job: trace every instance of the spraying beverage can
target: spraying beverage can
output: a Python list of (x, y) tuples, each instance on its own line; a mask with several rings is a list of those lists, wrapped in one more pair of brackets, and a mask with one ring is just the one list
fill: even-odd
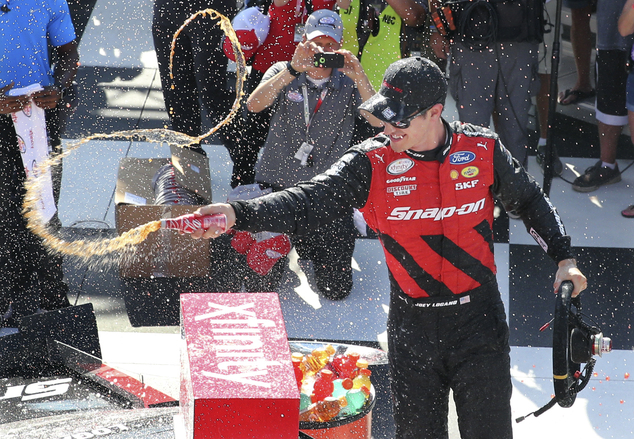
[(161, 219), (161, 228), (168, 229), (177, 230), (184, 233), (193, 233), (198, 230), (206, 230), (213, 226), (220, 227), (225, 232), (227, 228), (227, 219), (225, 214), (218, 214), (199, 216), (192, 214), (188, 214), (173, 218)]

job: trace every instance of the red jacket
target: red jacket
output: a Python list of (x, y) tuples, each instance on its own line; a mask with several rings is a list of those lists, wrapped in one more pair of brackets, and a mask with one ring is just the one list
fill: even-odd
[[(307, 18), (307, 13), (304, 0), (291, 0), (283, 6), (277, 8), (272, 1), (268, 14), (270, 18), (270, 28), (267, 37), (254, 55), (252, 67), (260, 72), (264, 73), (275, 63), (281, 61), (290, 61), (298, 43), (294, 41), (296, 26), (300, 23), (304, 23)], [(312, 3), (313, 11), (321, 9), (333, 9), (335, 4), (335, 0), (314, 0)]]
[(369, 226), (380, 233), (389, 270), (403, 292), (414, 298), (463, 293), (493, 280), (496, 271), (492, 246), (493, 198), (490, 188), (494, 181), (493, 164), (494, 138), (454, 133), (448, 154), (443, 161), (427, 161), (411, 159), (408, 154), (395, 152), (387, 145), (366, 153), (372, 164), (372, 182), (367, 203), (361, 210)]

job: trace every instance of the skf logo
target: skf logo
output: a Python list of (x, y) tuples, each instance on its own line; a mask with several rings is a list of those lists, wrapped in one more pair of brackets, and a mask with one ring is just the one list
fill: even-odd
[(404, 173), (411, 169), (414, 165), (414, 160), (407, 158), (403, 158), (395, 161), (389, 164), (387, 168), (387, 172), (392, 175), (399, 175)]
[(388, 193), (392, 193), (396, 196), (410, 195), (411, 191), (416, 190), (417, 186), (418, 185), (405, 185), (403, 186), (388, 187), (387, 190)]
[(469, 166), (461, 170), (461, 174), (463, 177), (470, 178), (476, 177), (479, 173), (479, 169), (477, 167), (473, 166)]
[(14, 399), (19, 399), (22, 401), (29, 401), (37, 399), (46, 398), (53, 396), (65, 394), (69, 389), (72, 378), (65, 378), (39, 382), (27, 385), (7, 386), (4, 396), (0, 397), (0, 401)]
[(387, 220), (402, 221), (424, 219), (433, 219), (435, 222), (452, 216), (455, 214), (462, 215), (473, 213), (483, 209), (485, 204), (485, 198), (484, 198), (474, 203), (467, 203), (459, 207), (451, 206), (453, 207), (418, 209), (411, 210), (411, 207), (402, 207), (394, 208)]
[(472, 181), (461, 182), (457, 182), (455, 188), (458, 192), (458, 190), (468, 189), (476, 187), (477, 184), (479, 180), (470, 180)]
[(459, 151), (450, 155), (450, 164), (454, 165), (458, 165), (467, 164), (475, 160), (476, 154), (472, 152), (468, 151)]

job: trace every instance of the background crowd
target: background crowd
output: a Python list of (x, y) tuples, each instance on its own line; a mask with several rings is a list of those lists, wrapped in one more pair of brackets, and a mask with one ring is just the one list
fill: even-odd
[[(456, 10), (448, 17), (439, 3), (416, 0), (392, 0), (378, 4), (362, 0), (272, 0), (239, 5), (228, 0), (196, 1), (156, 0), (152, 31), (171, 128), (194, 136), (202, 134), (203, 117), (215, 124), (225, 115), (233, 98), (230, 89), (232, 79), (226, 68), (235, 55), (220, 30), (199, 18), (186, 27), (175, 44), (173, 77), (168, 73), (171, 37), (185, 19), (195, 12), (211, 7), (233, 19), (250, 68), (241, 113), (217, 135), (228, 150), (233, 163), (231, 186), (238, 189), (234, 197), (245, 196), (240, 186), (256, 185), (259, 191), (279, 190), (316, 175), (332, 164), (345, 149), (381, 131), (356, 113), (356, 106), (379, 88), (384, 68), (397, 59), (421, 52), (438, 63), (448, 76), (450, 93), (455, 101), (461, 121), (486, 126), (493, 124), (503, 143), (520, 163), (526, 165), (529, 151), (535, 151), (543, 168), (547, 130), (550, 69), (557, 2), (525, 0), (524, 15), (487, 6), (476, 10)], [(634, 82), (630, 73), (633, 13), (631, 1), (563, 1), (572, 12), (571, 39), (578, 79), (572, 88), (558, 92), (558, 105), (575, 105), (596, 97), (596, 112), (601, 158), (571, 183), (573, 189), (584, 193), (621, 180), (616, 157), (617, 142), (634, 106), (626, 97), (627, 84)], [(32, 0), (42, 12), (42, 33), (38, 48), (18, 49), (6, 39), (3, 45), (0, 110), (8, 136), (4, 136), (2, 153), (11, 157), (2, 164), (2, 180), (7, 194), (4, 218), (19, 218), (24, 176), (15, 147), (11, 114), (39, 98), (9, 97), (10, 88), (39, 82), (52, 97), (46, 107), (50, 149), (59, 152), (65, 120), (72, 114), (77, 58), (76, 49), (95, 1), (59, 1), (53, 6), (40, 0)], [(344, 299), (350, 287), (328, 287), (325, 280), (349, 275), (349, 261), (355, 239), (368, 233), (362, 223), (354, 227), (355, 212), (351, 212), (345, 223), (311, 237), (249, 236), (246, 247), (235, 237), (216, 250), (232, 257), (243, 270), (237, 279), (227, 278), (228, 289), (261, 290), (263, 283), (274, 288), (290, 245), (302, 249), (302, 242), (309, 244), (301, 259), (312, 260), (315, 270), (326, 273), (319, 288), (326, 297)], [(17, 220), (2, 229), (2, 263), (5, 267), (1, 308), (5, 310), (22, 295), (23, 285), (31, 285), (45, 308), (67, 306), (61, 272), (61, 259), (49, 254)], [(314, 82), (306, 71), (289, 67), (306, 41), (304, 27), (310, 14), (322, 10), (332, 11), (340, 23), (341, 36), (335, 45), (312, 47), (313, 52), (336, 50), (345, 54), (346, 67)], [(276, 75), (288, 70), (294, 84), (307, 83), (306, 105), (289, 110), (286, 105), (293, 99), (302, 103), (304, 96), (278, 86), (263, 105), (255, 105), (258, 94)], [(0, 14), (4, 29), (18, 36), (26, 30), (13, 16), (36, 13), (8, 3)], [(37, 58), (38, 71), (30, 70), (17, 74), (11, 65), (20, 50), (31, 50)], [(535, 100), (540, 129), (537, 146), (530, 143), (527, 126), (532, 96)], [(603, 24), (597, 28), (596, 67), (590, 64), (593, 42), (588, 31), (591, 13)], [(249, 243), (256, 243), (265, 260), (266, 269), (247, 263)], [(341, 90), (348, 82), (352, 88), (349, 101), (337, 98), (330, 90)], [(77, 29), (60, 41), (54, 30), (62, 25)], [(10, 248), (20, 249), (27, 241), (37, 256), (11, 253)], [(333, 145), (321, 145), (305, 127), (310, 126), (323, 139), (336, 139)], [(238, 20), (247, 10), (257, 10), (258, 19)], [(302, 161), (299, 149), (305, 143), (314, 147)], [(554, 173), (560, 175), (564, 169), (555, 152)], [(54, 175), (54, 194), (59, 196), (59, 168)], [(621, 212), (625, 217), (634, 216), (632, 204)], [(67, 57), (65, 47), (74, 47), (74, 55)], [(345, 250), (329, 251), (345, 241)], [(200, 145), (188, 146), (204, 155)], [(42, 51), (41, 40), (46, 40), (47, 51)], [(21, 260), (45, 262), (17, 264)], [(282, 153), (283, 144), (294, 145)]]

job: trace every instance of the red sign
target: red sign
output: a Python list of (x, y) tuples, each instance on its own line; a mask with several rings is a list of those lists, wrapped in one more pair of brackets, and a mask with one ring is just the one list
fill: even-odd
[(199, 293), (181, 295), (181, 331), (183, 342), (181, 349), (181, 389), (180, 402), (187, 438), (297, 438), (299, 425), (299, 394), (296, 383), (280, 304), (276, 293)]

